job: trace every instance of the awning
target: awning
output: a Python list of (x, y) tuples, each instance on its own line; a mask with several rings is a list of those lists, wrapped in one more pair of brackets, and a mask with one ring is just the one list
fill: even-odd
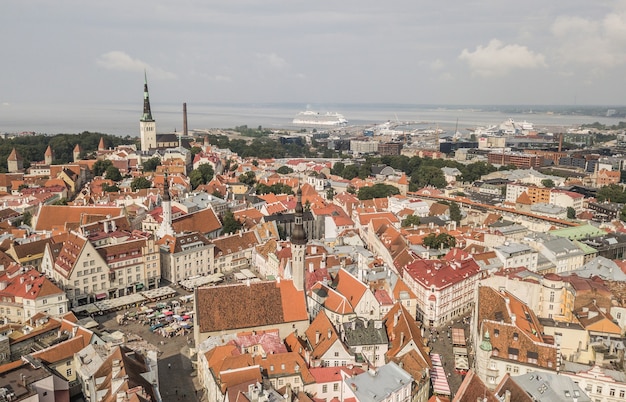
[(100, 300), (104, 299), (108, 297), (107, 293), (99, 293), (101, 294), (96, 294), (95, 296), (96, 300)]
[(144, 284), (142, 283), (137, 283), (135, 286), (137, 290), (140, 290), (144, 288)]

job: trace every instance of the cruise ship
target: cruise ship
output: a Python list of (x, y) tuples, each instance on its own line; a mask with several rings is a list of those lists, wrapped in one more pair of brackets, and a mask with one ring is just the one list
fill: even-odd
[(325, 113), (321, 113), (313, 111), (302, 111), (296, 115), (292, 122), (293, 124), (298, 125), (303, 125), (307, 126), (311, 125), (320, 126), (345, 126), (348, 122), (342, 114), (330, 112)]

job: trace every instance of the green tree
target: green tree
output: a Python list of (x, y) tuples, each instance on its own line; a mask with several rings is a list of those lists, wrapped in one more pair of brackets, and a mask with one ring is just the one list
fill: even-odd
[(341, 177), (347, 180), (351, 180), (359, 175), (359, 168), (356, 164), (352, 164), (347, 166), (342, 170)]
[(144, 172), (152, 172), (156, 171), (157, 166), (161, 165), (161, 161), (159, 157), (153, 157), (143, 162), (143, 163), (142, 167)]
[(234, 233), (238, 231), (242, 228), (242, 223), (237, 220), (234, 216), (233, 211), (227, 211), (223, 217), (223, 226), (222, 231), (226, 234)]
[(363, 187), (359, 189), (357, 196), (360, 200), (366, 200), (376, 198), (384, 198), (393, 195), (399, 194), (399, 190), (396, 186), (380, 183), (378, 183), (372, 186)]
[(439, 248), (441, 247), (446, 248), (450, 248), (456, 246), (456, 239), (452, 236), (445, 233), (441, 233), (438, 235), (434, 234), (436, 233), (432, 233), (428, 235), (423, 239), (423, 245), (432, 248)]
[(357, 191), (355, 187), (351, 185), (349, 185), (346, 190), (347, 193), (352, 194), (353, 194), (353, 195), (357, 193)]
[(452, 201), (449, 208), (450, 212), (450, 219), (458, 224), (460, 224), (460, 222), (462, 218), (462, 214), (461, 210), (459, 206), (456, 202)]
[(62, 198), (58, 200), (53, 203), (52, 205), (67, 205), (67, 201), (68, 202), (66, 198)]
[(576, 217), (576, 212), (574, 208), (569, 206), (567, 208), (567, 218), (570, 219), (575, 219)]
[(102, 176), (106, 171), (108, 167), (112, 166), (112, 162), (109, 160), (99, 160), (94, 163), (94, 164), (92, 168), (92, 172), (94, 176)]
[(547, 188), (551, 188), (555, 187), (555, 184), (553, 180), (551, 179), (543, 179), (541, 182), (542, 185)]
[(111, 180), (115, 182), (122, 180), (122, 176), (119, 169), (112, 165), (106, 168), (105, 175), (106, 178)]
[(256, 183), (256, 174), (252, 171), (248, 171), (239, 176), (239, 182), (240, 182), (247, 185), (252, 186)]
[(607, 201), (619, 203), (626, 203), (626, 194), (625, 189), (621, 186), (617, 184), (610, 184), (612, 185), (605, 186), (601, 188), (597, 191), (596, 198), (601, 202)]
[(28, 211), (27, 211), (23, 213), (22, 218), (22, 223), (25, 225), (30, 226), (32, 221), (32, 213)]
[(326, 196), (327, 200), (332, 201), (334, 197), (335, 193), (335, 190), (331, 187), (329, 187), (326, 191)]
[(103, 192), (119, 192), (121, 191), (119, 187), (117, 185), (113, 184), (114, 185), (110, 185), (107, 183), (103, 183), (102, 188)]
[(193, 146), (190, 151), (192, 156), (194, 156), (199, 153), (202, 152), (202, 148), (201, 148), (197, 146)]
[(288, 166), (284, 165), (282, 165), (275, 171), (278, 173), (283, 175), (293, 173), (294, 170)]
[(202, 174), (199, 170), (195, 169), (190, 172), (189, 177), (190, 183), (192, 187), (194, 190), (199, 186), (203, 184), (204, 184), (204, 180)]
[(411, 182), (417, 185), (418, 188), (422, 188), (428, 186), (433, 186), (437, 188), (444, 188), (447, 184), (445, 177), (441, 169), (434, 166), (427, 166), (421, 165), (411, 176)]
[(136, 191), (140, 189), (144, 189), (151, 188), (152, 186), (152, 182), (146, 178), (141, 176), (132, 180), (130, 185), (132, 191)]
[(335, 175), (342, 176), (344, 170), (346, 166), (345, 165), (343, 162), (336, 162), (331, 169), (331, 174)]
[(223, 198), (223, 196), (217, 189), (213, 191), (211, 195), (214, 197), (219, 198)]
[(213, 179), (214, 175), (214, 171), (212, 165), (208, 163), (204, 163), (204, 164), (199, 165), (197, 169), (201, 172), (204, 182), (204, 184), (208, 183)]
[(406, 217), (406, 218), (402, 220), (401, 225), (403, 227), (407, 227), (415, 225), (415, 226), (420, 225), (421, 221), (419, 216), (415, 215), (410, 215)]
[(258, 159), (257, 161), (256, 159), (252, 161), (253, 166), (258, 167), (259, 164)]

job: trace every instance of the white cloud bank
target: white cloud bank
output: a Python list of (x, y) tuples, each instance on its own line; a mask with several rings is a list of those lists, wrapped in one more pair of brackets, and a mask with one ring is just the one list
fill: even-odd
[(474, 52), (464, 49), (459, 56), (459, 59), (467, 63), (474, 74), (485, 76), (492, 76), (505, 75), (511, 71), (517, 69), (532, 69), (546, 67), (545, 57), (541, 53), (536, 53), (530, 50), (525, 46), (515, 44), (507, 45), (496, 39), (492, 39), (487, 46), (478, 45)]
[(149, 72), (151, 76), (157, 79), (177, 79), (176, 74), (169, 72), (157, 67), (155, 67), (139, 59), (135, 59), (123, 51), (110, 51), (99, 56), (96, 62), (98, 65), (106, 69), (119, 71), (134, 72), (142, 72), (145, 70)]

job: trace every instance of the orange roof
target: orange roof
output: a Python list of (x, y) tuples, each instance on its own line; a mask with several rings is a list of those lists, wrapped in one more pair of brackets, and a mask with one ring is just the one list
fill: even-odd
[(123, 207), (103, 206), (77, 206), (55, 205), (42, 205), (37, 218), (35, 230), (40, 231), (51, 231), (58, 228), (65, 228), (67, 223), (72, 223), (76, 224), (80, 222), (83, 217), (87, 215), (114, 216), (120, 216), (123, 212)]

